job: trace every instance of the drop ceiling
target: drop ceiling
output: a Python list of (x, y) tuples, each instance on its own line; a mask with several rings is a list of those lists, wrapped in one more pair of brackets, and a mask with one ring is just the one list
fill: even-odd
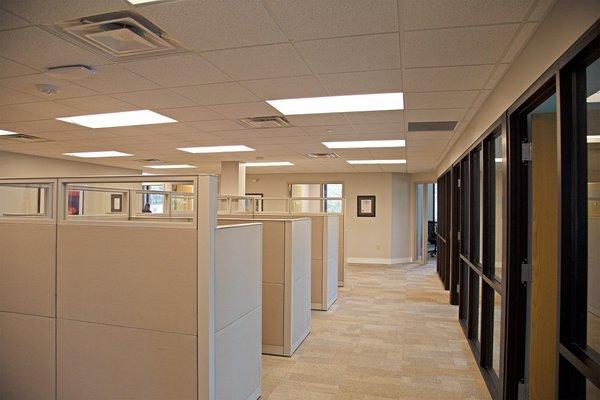
[[(124, 0), (56, 0), (51, 7), (41, 7), (37, 0), (3, 0), (0, 6), (0, 129), (38, 136), (49, 141), (34, 143), (18, 143), (0, 139), (0, 150), (65, 159), (62, 153), (114, 150), (136, 155), (132, 157), (87, 160), (94, 163), (138, 169), (145, 165), (144, 159), (154, 158), (175, 164), (193, 164), (203, 171), (219, 171), (219, 161), (292, 161), (295, 166), (266, 168), (260, 172), (370, 172), (377, 171), (422, 172), (434, 170), (444, 152), (465, 127), (553, 5), (553, 0), (478, 1), (362, 0), (163, 1), (134, 7)], [(181, 53), (118, 63), (58, 36), (48, 26), (59, 21), (127, 9), (134, 10), (168, 33), (185, 50)], [(288, 116), (291, 127), (267, 129), (250, 129), (238, 119), (280, 114), (264, 101), (274, 99), (389, 92), (405, 92), (405, 111)], [(66, 116), (136, 110), (147, 108), (180, 121), (172, 124), (99, 129), (88, 129), (53, 119)], [(406, 139), (405, 149), (339, 149), (337, 159), (310, 159), (305, 154), (327, 152), (321, 141), (376, 140)], [(43, 73), (47, 67), (82, 63), (96, 68), (96, 76), (72, 81), (51, 78)], [(175, 150), (180, 147), (244, 145), (257, 149), (247, 153), (190, 154)], [(455, 131), (406, 133), (408, 122), (459, 121)], [(349, 165), (344, 159), (387, 159), (406, 158), (407, 165)], [(42, 83), (56, 85), (60, 90), (50, 98), (36, 90), (35, 85)]]

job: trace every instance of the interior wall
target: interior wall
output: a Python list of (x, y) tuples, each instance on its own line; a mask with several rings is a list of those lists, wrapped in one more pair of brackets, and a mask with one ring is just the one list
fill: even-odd
[(83, 162), (58, 159), (6, 152), (0, 151), (0, 178), (26, 178), (84, 176), (95, 175), (141, 175), (141, 170), (128, 169), (101, 165)]
[[(255, 174), (247, 175), (246, 190), (251, 193), (261, 193), (266, 197), (288, 197), (288, 184), (293, 183), (342, 182), (344, 186), (344, 196), (346, 200), (346, 243), (349, 262), (362, 263), (378, 263), (387, 264), (411, 261), (410, 242), (409, 175), (400, 173), (363, 173), (337, 174), (307, 173), (305, 174)], [(357, 195), (376, 195), (376, 218), (357, 217)]]
[(460, 135), (442, 158), (437, 170), (438, 177), (471, 146), (529, 87), (580, 37), (600, 18), (600, 2), (596, 0), (559, 0), (541, 24), (514, 62)]

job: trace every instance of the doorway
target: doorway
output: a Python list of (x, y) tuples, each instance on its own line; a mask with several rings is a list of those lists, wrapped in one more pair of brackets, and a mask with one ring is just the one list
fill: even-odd
[(414, 238), (415, 247), (414, 251), (415, 257), (415, 262), (425, 264), (430, 260), (437, 256), (437, 238), (436, 234), (437, 226), (437, 183), (415, 183), (415, 240)]

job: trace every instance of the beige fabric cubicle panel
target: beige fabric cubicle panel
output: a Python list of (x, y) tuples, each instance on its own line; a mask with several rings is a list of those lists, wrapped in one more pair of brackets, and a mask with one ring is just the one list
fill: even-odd
[[(282, 220), (271, 219), (262, 220), (257, 217), (253, 221), (262, 223), (262, 294), (263, 298), (262, 319), (262, 352), (268, 354), (291, 356), (310, 331), (310, 295), (309, 291), (310, 279), (310, 219)], [(220, 225), (238, 224), (249, 221), (247, 216), (238, 219), (235, 215), (228, 215), (226, 219), (221, 215), (218, 221)]]

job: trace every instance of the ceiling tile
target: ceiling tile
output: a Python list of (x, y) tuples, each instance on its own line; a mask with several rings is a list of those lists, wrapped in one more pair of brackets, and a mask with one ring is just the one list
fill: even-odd
[(209, 61), (237, 80), (243, 80), (260, 79), (292, 76), (305, 75), (311, 72), (291, 45), (286, 43), (241, 48), (208, 52), (203, 54)]
[(414, 142), (423, 141), (443, 141), (447, 142), (450, 138), (454, 132), (449, 131), (445, 132), (428, 132), (424, 131), (422, 132), (407, 132), (406, 137), (407, 142), (409, 145)]
[(104, 94), (127, 92), (159, 88), (158, 85), (117, 65), (105, 65), (96, 67), (96, 73), (93, 77), (77, 80), (77, 84)]
[(243, 103), (231, 104), (215, 105), (209, 106), (212, 110), (230, 119), (238, 119), (252, 117), (259, 117), (281, 115), (280, 113), (268, 104), (264, 102), (255, 102), (251, 103)]
[(244, 127), (241, 123), (237, 123), (233, 121), (227, 120), (216, 120), (212, 121), (205, 121), (189, 122), (186, 124), (202, 131), (211, 132), (228, 130), (232, 130), (241, 129)]
[(347, 135), (356, 133), (352, 125), (327, 125), (323, 126), (308, 126), (302, 127), (303, 131), (312, 136), (317, 136), (340, 135)]
[(15, 76), (37, 73), (38, 71), (34, 69), (18, 63), (9, 60), (5, 58), (0, 57), (0, 78)]
[[(39, 132), (58, 131), (74, 130), (82, 128), (81, 126), (53, 119), (48, 119), (46, 120), (29, 120), (13, 124), (12, 125), (1, 122), (2, 126), (0, 129), (4, 129), (21, 133), (31, 134), (35, 134)], [(2, 111), (0, 111), (0, 120), (2, 120)], [(13, 112), (12, 115), (16, 115)]]
[(502, 63), (509, 63), (513, 61), (523, 48), (528, 40), (533, 34), (538, 27), (538, 23), (527, 23), (522, 25), (518, 33), (514, 39), (510, 44), (507, 51), (503, 58)]
[(404, 32), (404, 56), (403, 65), (408, 68), (415, 67), (450, 66), (460, 65), (493, 64), (497, 62), (503, 54), (519, 25), (515, 24), (486, 26)]
[(167, 89), (158, 89), (154, 90), (149, 90), (134, 92), (114, 94), (113, 97), (129, 103), (133, 104), (142, 108), (170, 108), (191, 106), (195, 105), (191, 100), (171, 91)]
[(475, 101), (472, 105), (473, 108), (479, 108), (484, 102), (492, 91), (493, 90), (482, 90), (479, 95)]
[(402, 122), (398, 123), (373, 123), (357, 124), (353, 125), (355, 132), (361, 134), (370, 134), (389, 133), (400, 134), (405, 131), (405, 124)]
[(406, 92), (422, 92), (437, 91), (468, 90), (481, 89), (490, 75), (494, 67), (493, 65), (478, 65), (476, 66), (443, 67), (408, 69), (403, 70), (404, 87)]
[(214, 132), (213, 134), (219, 137), (227, 139), (239, 139), (252, 138), (256, 138), (263, 137), (259, 133), (254, 130), (248, 129), (239, 129), (241, 130), (222, 131)]
[(345, 125), (349, 123), (345, 116), (339, 113), (333, 113), (331, 114), (300, 115), (289, 116), (285, 117), (291, 122), (292, 125), (299, 126), (313, 126), (336, 125)]
[(327, 93), (318, 79), (311, 75), (309, 76), (302, 76), (267, 79), (243, 81), (240, 83), (251, 91), (259, 98), (264, 100), (271, 99), (299, 98), (325, 96)]
[(397, 0), (389, 0), (366, 1), (362, 0), (331, 0), (327, 1), (317, 0), (267, 0), (266, 2), (285, 32), (289, 35), (292, 40), (299, 40), (368, 34), (398, 31), (397, 9)]
[(34, 114), (40, 117), (45, 118), (54, 118), (77, 115), (80, 114), (80, 110), (75, 108), (64, 105), (57, 102), (45, 101), (47, 102), (39, 102), (15, 105), (14, 107), (19, 110)]
[(140, 13), (168, 32), (170, 36), (181, 42), (186, 46), (196, 50), (210, 50), (282, 42), (287, 42), (286, 38), (266, 9), (257, 1), (219, 0), (221, 1), (185, 1), (158, 3), (138, 8)]
[(154, 82), (166, 87), (197, 85), (231, 81), (231, 79), (217, 68), (209, 63), (199, 55), (195, 54), (185, 54), (141, 60), (119, 64), (123, 67)]
[(306, 133), (299, 127), (286, 127), (284, 128), (276, 128), (256, 129), (256, 132), (259, 133), (262, 137), (269, 138), (277, 137), (306, 136)]
[(500, 64), (496, 66), (496, 67), (485, 86), (485, 89), (493, 89), (505, 73), (509, 67), (511, 65), (507, 64)]
[(382, 34), (377, 35), (337, 38), (308, 41), (295, 43), (295, 47), (313, 70), (318, 73), (326, 73), (389, 69), (400, 68), (399, 39), (399, 34)]
[(176, 88), (172, 90), (192, 100), (199, 105), (206, 105), (223, 104), (245, 102), (259, 100), (251, 92), (236, 82), (232, 82), (228, 83), (222, 83)]
[(405, 101), (405, 109), (425, 109), (448, 108), (469, 108), (473, 103), (480, 91), (474, 90), (470, 90), (468, 91), (431, 92), (413, 93), (405, 93), (404, 99)]
[(90, 113), (105, 113), (127, 111), (134, 110), (138, 108), (130, 104), (109, 96), (107, 95), (95, 95), (97, 96), (82, 97), (58, 100), (58, 102)]
[(529, 17), (529, 21), (541, 21), (550, 10), (556, 3), (556, 0), (538, 0), (538, 2), (531, 13)]
[(29, 25), (29, 22), (24, 19), (2, 9), (0, 9), (0, 30), (7, 30), (22, 27)]
[(404, 121), (404, 110), (395, 110), (393, 111), (382, 111), (362, 112), (346, 113), (347, 118), (353, 125), (360, 124), (388, 123), (400, 122)]
[(463, 118), (467, 111), (466, 107), (465, 109), (440, 109), (418, 110), (406, 110), (406, 121), (415, 122), (438, 121), (459, 121)]
[(36, 87), (37, 84), (50, 84), (55, 85), (59, 90), (51, 96), (53, 100), (60, 99), (96, 95), (97, 92), (83, 87), (65, 80), (60, 80), (49, 77), (44, 74), (34, 74), (16, 77), (0, 79), (0, 85), (9, 88), (46, 100), (48, 99), (48, 95), (41, 93)]
[(0, 88), (0, 105), (16, 104), (37, 101), (40, 99), (31, 95), (7, 88)]
[(52, 0), (52, 7), (41, 6), (40, 2), (36, 0), (2, 0), (2, 7), (18, 15), (36, 23), (52, 23), (63, 20), (94, 15), (124, 9), (130, 7), (127, 3), (121, 0), (105, 0), (83, 1), (61, 0)]
[[(33, 26), (14, 30), (0, 32), (0, 55), (4, 56), (12, 60), (40, 70), (45, 70), (46, 68), (64, 65), (75, 65), (79, 64), (92, 65), (107, 64), (107, 60), (54, 35), (38, 27)], [(37, 7), (39, 8), (46, 9), (46, 7)]]
[(331, 74), (321, 74), (319, 77), (331, 95), (344, 95), (374, 93), (379, 93), (402, 92), (402, 86), (401, 69), (395, 70), (370, 71), (358, 72), (351, 72)]
[[(0, 123), (9, 122), (13, 122), (35, 120), (39, 120), (44, 118), (30, 112), (18, 109), (15, 105), (6, 105), (4, 106), (0, 106)], [(16, 133), (22, 133), (21, 131)]]
[(496, 24), (523, 21), (535, 0), (505, 0), (501, 1), (493, 0), (405, 0), (401, 3), (403, 7), (403, 15), (404, 29), (409, 30), (473, 25)]
[(213, 111), (206, 107), (197, 106), (195, 107), (186, 107), (163, 109), (157, 111), (162, 114), (183, 122), (192, 121), (215, 120), (222, 118), (223, 116)]

